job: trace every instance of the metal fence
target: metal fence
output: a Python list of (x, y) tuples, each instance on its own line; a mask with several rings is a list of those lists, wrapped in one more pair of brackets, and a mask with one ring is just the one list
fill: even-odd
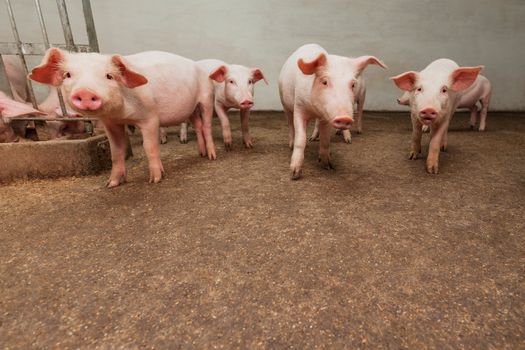
[[(74, 52), (99, 52), (98, 42), (92, 13), (90, 0), (82, 0), (82, 6), (85, 24), (88, 40), (88, 44), (75, 44), (68, 14), (65, 0), (56, 0), (65, 42), (64, 44), (58, 44), (50, 43), (44, 20), (44, 16), (40, 4), (40, 0), (34, 0), (36, 13), (39, 21), (43, 42), (39, 43), (35, 43), (23, 42), (20, 38), (12, 6), (11, 5), (11, 0), (5, 0), (12, 31), (14, 42), (0, 42), (0, 89), (11, 97), (13, 96), (2, 57), (2, 55), (17, 55), (20, 59), (27, 76), (29, 72), (26, 60), (26, 56), (34, 55), (39, 56), (43, 56), (48, 48), (55, 47)], [(63, 117), (54, 119), (33, 117), (23, 118), (25, 120), (33, 120), (37, 126), (45, 126), (45, 120), (77, 121), (82, 120), (91, 120), (91, 118), (75, 118), (67, 117), (67, 110), (60, 89), (57, 89), (61, 109)], [(33, 107), (37, 109), (37, 102), (31, 81), (27, 78), (26, 83), (27, 90)]]

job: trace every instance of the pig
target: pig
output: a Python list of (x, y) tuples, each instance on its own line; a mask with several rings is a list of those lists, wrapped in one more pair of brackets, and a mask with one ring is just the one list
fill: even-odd
[[(479, 131), (484, 131), (486, 126), (486, 119), (491, 97), (492, 89), (490, 81), (487, 78), (480, 74), (472, 85), (463, 92), (457, 108), (466, 108), (470, 110), (470, 125), (471, 129), (475, 128), (477, 122), (478, 112), (480, 115)], [(410, 103), (410, 93), (406, 91), (401, 97), (397, 99), (398, 104), (408, 106)], [(423, 128), (424, 133), (428, 131), (429, 127), (425, 125)], [(482, 108), (478, 111), (478, 102)]]
[(374, 56), (363, 56), (355, 58), (351, 58), (329, 54), (320, 46), (316, 44), (307, 44), (297, 49), (287, 60), (281, 70), (278, 83), (281, 101), (289, 126), (289, 147), (293, 149), (290, 166), (292, 179), (297, 181), (302, 175), (302, 168), (304, 160), (304, 151), (306, 144), (306, 129), (308, 122), (312, 119), (318, 119), (320, 140), (319, 160), (324, 168), (333, 169), (330, 157), (329, 147), (330, 139), (330, 125), (338, 129), (349, 129), (354, 122), (353, 109), (356, 98), (356, 90), (363, 71), (370, 63), (386, 68), (385, 64)]
[[(224, 76), (217, 76), (218, 80), (214, 81), (214, 108), (221, 123), (224, 144), (226, 150), (232, 150), (232, 139), (231, 130), (227, 113), (228, 109), (239, 109), (240, 111), (242, 134), (243, 132), (243, 142), (246, 148), (253, 148), (253, 143), (249, 131), (249, 127), (248, 123), (250, 110), (254, 103), (254, 84), (261, 80), (268, 84), (261, 69), (259, 68), (249, 68), (241, 65), (229, 64), (217, 59), (204, 59), (196, 62), (204, 70), (211, 73), (221, 66), (226, 68)], [(187, 123), (182, 123), (180, 130), (180, 143), (187, 143)], [(161, 129), (161, 143), (167, 142), (165, 131)]]
[(221, 66), (226, 68), (222, 75), (216, 76), (214, 84), (214, 107), (222, 127), (223, 140), (226, 150), (232, 149), (232, 139), (231, 130), (227, 113), (228, 109), (239, 109), (240, 113), (243, 141), (245, 148), (253, 148), (253, 143), (249, 131), (248, 123), (250, 111), (254, 104), (254, 85), (262, 79), (267, 85), (268, 83), (263, 73), (260, 68), (249, 68), (241, 65), (233, 64), (228, 64), (222, 61), (215, 59), (207, 59), (196, 62), (204, 70), (211, 73)]
[(400, 89), (409, 92), (409, 103), (411, 107), (412, 133), (412, 144), (409, 159), (417, 159), (421, 152), (421, 146), (422, 126), (427, 125), (431, 127), (431, 136), (429, 150), (426, 162), (426, 171), (431, 174), (437, 174), (439, 170), (438, 166), (440, 149), (445, 151), (448, 145), (447, 131), (450, 121), (462, 98), (468, 90), (475, 82), (483, 66), (461, 67), (455, 62), (449, 59), (443, 58), (434, 61), (420, 72), (409, 71), (391, 78)]
[(164, 171), (159, 152), (159, 127), (179, 124), (189, 118), (195, 126), (200, 154), (211, 159), (216, 159), (215, 149), (211, 135), (211, 120), (213, 109), (213, 92), (210, 77), (191, 60), (174, 54), (158, 51), (148, 51), (126, 56), (94, 53), (69, 53), (56, 48), (50, 48), (46, 53), (40, 65), (33, 69), (29, 78), (35, 81), (61, 88), (68, 106), (77, 112), (87, 116), (96, 116), (103, 124), (110, 143), (112, 162), (112, 170), (106, 185), (109, 189), (118, 186), (125, 181), (126, 171), (125, 167), (126, 139), (125, 125), (135, 125), (141, 130), (145, 152), (148, 159), (149, 177), (151, 183), (157, 183), (161, 181)]
[(45, 115), (45, 113), (37, 110), (25, 103), (16, 101), (6, 95), (2, 92), (0, 92), (0, 143), (11, 142), (15, 142), (19, 141), (19, 136), (15, 134), (13, 130), (10, 125), (12, 118), (29, 114), (36, 115)]
[[(357, 121), (357, 133), (360, 134), (362, 133), (362, 121), (363, 111), (366, 94), (366, 88), (365, 81), (362, 75), (360, 73), (355, 80), (355, 84), (354, 93), (355, 99), (354, 101), (357, 106), (356, 123)], [(349, 144), (353, 142), (352, 141), (350, 129), (337, 130), (337, 135), (342, 133), (344, 141)], [(319, 119), (316, 119), (314, 129), (310, 138), (308, 139), (311, 141), (317, 140), (319, 137)]]

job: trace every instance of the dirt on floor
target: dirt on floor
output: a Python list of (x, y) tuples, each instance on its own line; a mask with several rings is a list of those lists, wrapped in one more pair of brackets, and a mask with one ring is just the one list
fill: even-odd
[(169, 143), (160, 147), (167, 176), (160, 184), (149, 184), (147, 168), (139, 136), (132, 137), (135, 158), (128, 160), (128, 183), (111, 190), (103, 188), (109, 172), (96, 176), (15, 182), (0, 187), (0, 349), (53, 348), (198, 348), (251, 349), (255, 348), (472, 349), (525, 349), (525, 114), (489, 113), (487, 132), (470, 131), (466, 114), (457, 114), (450, 128), (448, 152), (441, 154), (440, 175), (425, 174), (424, 160), (409, 161), (410, 121), (407, 114), (365, 113), (364, 134), (355, 136), (350, 146), (335, 136), (331, 148), (335, 170), (322, 170), (317, 161), (318, 141), (307, 144), (303, 179), (290, 181), (286, 123), (282, 113), (254, 113), (250, 124), (255, 146), (251, 151), (243, 148), (237, 114), (231, 117), (235, 150), (225, 152), (217, 119), (214, 131), (219, 156), (215, 162), (199, 157), (194, 135), (188, 144), (179, 144), (175, 128), (169, 133)]

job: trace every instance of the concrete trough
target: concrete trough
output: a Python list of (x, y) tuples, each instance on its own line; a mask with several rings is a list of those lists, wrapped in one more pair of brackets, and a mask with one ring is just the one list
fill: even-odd
[[(40, 178), (50, 178), (64, 176), (76, 176), (97, 174), (111, 167), (111, 160), (109, 142), (105, 135), (97, 135), (85, 139), (67, 140), (60, 140), (29, 142), (11, 143), (0, 144), (0, 182), (9, 182), (17, 179)], [(128, 156), (131, 150), (128, 146)]]

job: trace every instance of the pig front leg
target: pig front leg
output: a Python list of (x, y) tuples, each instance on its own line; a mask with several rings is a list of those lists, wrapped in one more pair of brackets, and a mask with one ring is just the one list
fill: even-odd
[(240, 111), (241, 125), (243, 140), (244, 146), (247, 148), (253, 148), (253, 143), (249, 130), (249, 122), (250, 110), (248, 109), (241, 109)]
[(304, 161), (304, 152), (306, 144), (306, 132), (307, 118), (300, 112), (296, 108), (293, 115), (294, 136), (293, 147), (293, 151), (291, 159), (291, 176), (292, 180), (298, 180), (302, 175), (302, 168)]
[(159, 121), (157, 115), (150, 115), (138, 125), (141, 131), (143, 138), (143, 146), (148, 159), (149, 173), (149, 183), (157, 183), (161, 181), (164, 171), (160, 158), (159, 145)]
[(307, 140), (311, 141), (314, 141), (318, 139), (319, 139), (319, 119), (316, 119), (314, 128), (312, 133), (309, 139)]
[(183, 122), (180, 127), (179, 134), (180, 143), (186, 144), (188, 142), (187, 133), (188, 128), (188, 124), (187, 122)]
[(443, 143), (443, 139), (448, 129), (449, 120), (448, 120), (432, 128), (432, 132), (426, 164), (426, 169), (429, 174), (438, 174), (438, 167), (440, 150)]
[(225, 108), (222, 104), (216, 103), (215, 106), (215, 110), (220, 121), (222, 130), (224, 146), (227, 151), (231, 150), (233, 145), (231, 130), (229, 119), (227, 114), (227, 110)]
[(160, 135), (160, 143), (163, 144), (167, 143), (167, 128), (163, 127), (160, 127), (159, 133)]
[(126, 136), (125, 127), (124, 125), (108, 123), (103, 123), (109, 140), (112, 164), (111, 174), (109, 179), (106, 184), (106, 188), (112, 188), (120, 185), (120, 184), (125, 182), (126, 171), (125, 166), (125, 160), (127, 143)]
[(411, 150), (409, 155), (409, 159), (412, 160), (416, 160), (421, 153), (421, 145), (422, 131), (422, 126), (417, 119), (417, 117), (412, 117), (412, 129), (413, 127), (412, 133)]
[(348, 144), (350, 144), (352, 143), (351, 132), (349, 129), (344, 129), (346, 130), (342, 130), (342, 132), (341, 132), (343, 136), (344, 141)]
[(320, 144), (319, 155), (319, 160), (323, 168), (329, 170), (334, 168), (330, 160), (330, 152), (329, 148), (330, 142), (331, 127), (325, 120), (319, 123)]

